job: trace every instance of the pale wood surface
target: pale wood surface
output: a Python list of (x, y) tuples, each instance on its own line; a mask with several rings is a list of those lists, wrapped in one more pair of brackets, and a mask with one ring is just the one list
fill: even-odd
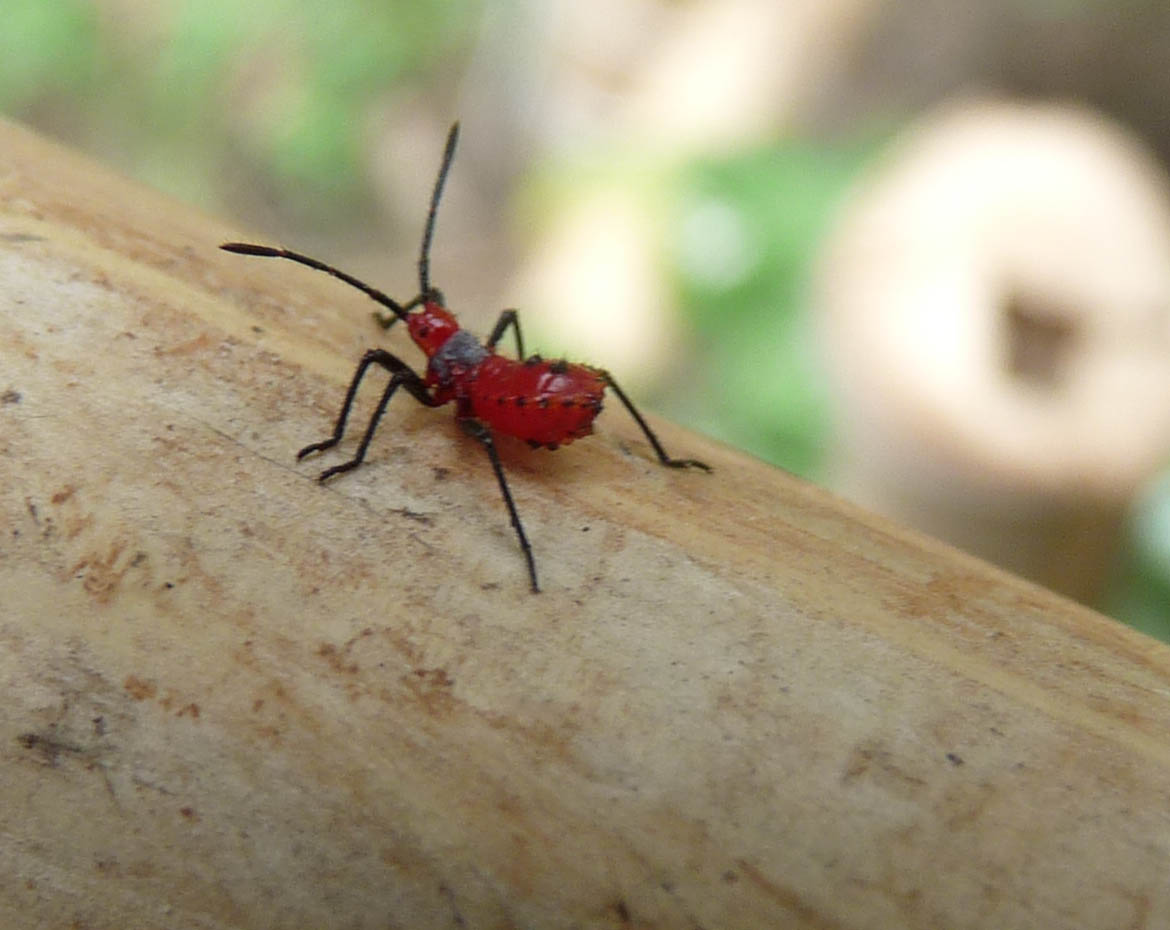
[(868, 516), (776, 470), (664, 425), (670, 450), (711, 460), (713, 476), (662, 470), (612, 400), (595, 437), (554, 454), (507, 446), (505, 458), (547, 589), (532, 597), (483, 452), (440, 412), (396, 402), (364, 468), (323, 489), (312, 481), (320, 462), (295, 463), (293, 450), (325, 434), (358, 354), (379, 337), (362, 297), (307, 269), (218, 253), (216, 243), (241, 234), (116, 178), (12, 126), (0, 130), (0, 926), (157, 927), (1152, 928), (1170, 925), (1170, 651), (1138, 634), (918, 536)]

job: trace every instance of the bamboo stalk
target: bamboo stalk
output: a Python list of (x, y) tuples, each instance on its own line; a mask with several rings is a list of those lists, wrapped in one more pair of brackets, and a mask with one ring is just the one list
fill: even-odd
[(595, 437), (554, 454), (506, 445), (504, 461), (541, 566), (544, 594), (532, 596), (483, 451), (440, 412), (394, 403), (365, 467), (324, 488), (292, 451), (326, 434), (355, 360), (377, 335), (361, 297), (310, 271), (217, 253), (216, 244), (240, 233), (115, 177), (19, 128), (0, 127), (0, 542), (0, 924), (6, 927), (678, 927), (682, 928), (1149, 927), (1170, 925), (1170, 651), (1155, 642), (936, 543), (867, 515), (772, 468), (663, 424), (668, 449), (711, 461), (713, 476), (659, 469), (634, 425), (611, 403)]

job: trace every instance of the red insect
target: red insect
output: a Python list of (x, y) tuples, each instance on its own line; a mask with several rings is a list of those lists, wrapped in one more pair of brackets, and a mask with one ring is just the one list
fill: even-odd
[[(526, 561), (533, 593), (539, 592), (533, 553), (520, 520), (494, 444), (493, 432), (513, 436), (535, 447), (554, 449), (590, 434), (607, 386), (612, 389), (642, 430), (662, 465), (675, 468), (694, 467), (710, 471), (707, 465), (697, 460), (670, 458), (651, 428), (607, 371), (586, 365), (544, 360), (537, 354), (526, 358), (516, 310), (503, 311), (484, 345), (460, 326), (444, 304), (441, 293), (429, 282), (429, 254), (439, 202), (458, 139), (458, 123), (451, 127), (427, 215), (418, 265), (420, 292), (405, 305), (349, 275), (316, 259), (280, 248), (243, 243), (224, 243), (221, 248), (234, 253), (287, 259), (327, 273), (355, 287), (392, 312), (374, 315), (384, 330), (403, 319), (413, 340), (429, 359), (425, 376), (420, 376), (404, 362), (381, 348), (365, 352), (350, 383), (331, 437), (300, 449), (298, 459), (338, 444), (360, 383), (369, 366), (377, 364), (392, 374), (353, 458), (320, 472), (319, 482), (360, 465), (391, 396), (401, 387), (423, 405), (435, 407), (454, 401), (458, 425), (485, 446)], [(510, 326), (513, 330), (519, 359), (512, 359), (496, 354), (496, 345)]]

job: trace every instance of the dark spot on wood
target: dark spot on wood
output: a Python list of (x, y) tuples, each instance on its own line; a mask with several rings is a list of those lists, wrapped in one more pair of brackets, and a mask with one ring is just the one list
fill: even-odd
[(439, 891), (447, 897), (451, 910), (451, 914), (454, 926), (461, 928), (468, 926), (458, 907), (454, 894), (445, 884), (439, 884)]
[(406, 675), (403, 679), (409, 691), (428, 713), (435, 717), (448, 717), (457, 706), (453, 693), (455, 682), (454, 678), (447, 674), (446, 668), (414, 668), (411, 675)]
[(954, 753), (948, 752), (946, 756), (947, 761), (956, 766), (964, 765), (964, 761), (961, 757)]
[(13, 404), (21, 402), (22, 397), (21, 393), (13, 389), (9, 389), (2, 394), (0, 394), (0, 403), (5, 404)]
[(335, 672), (346, 674), (355, 674), (360, 670), (357, 663), (349, 660), (347, 656), (343, 656), (342, 651), (330, 643), (321, 643), (317, 651), (318, 656), (324, 659)]
[(448, 674), (444, 668), (438, 667), (436, 668), (417, 668), (413, 669), (413, 674), (420, 679), (425, 681), (437, 687), (453, 687), (454, 681)]
[(123, 687), (132, 698), (139, 701), (154, 697), (157, 692), (157, 689), (154, 683), (140, 678), (132, 674), (127, 676), (123, 683)]
[(627, 924), (631, 922), (631, 917), (629, 909), (624, 900), (620, 898), (610, 906), (622, 924)]
[(84, 751), (82, 747), (65, 742), (53, 736), (42, 735), (34, 732), (25, 732), (17, 736), (18, 743), (24, 748), (38, 753), (42, 764), (55, 768), (59, 763), (59, 757), (63, 754), (74, 756), (81, 755)]
[(430, 525), (432, 521), (430, 517), (423, 513), (413, 511), (408, 508), (397, 508), (392, 511), (406, 518), (425, 525)]

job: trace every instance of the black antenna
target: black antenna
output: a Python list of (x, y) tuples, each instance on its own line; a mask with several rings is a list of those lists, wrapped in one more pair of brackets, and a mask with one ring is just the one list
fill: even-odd
[(449, 131), (440, 169), (433, 190), (422, 241), (421, 251), (418, 264), (420, 287), (420, 296), (425, 300), (432, 292), (429, 279), (429, 253), (432, 241), (437, 211), (443, 189), (453, 158), (459, 134), (459, 123), (455, 122)]
[(219, 246), (222, 250), (245, 255), (284, 258), (326, 273), (358, 289), (377, 302), (391, 310), (396, 316), (383, 325), (386, 329), (398, 319), (406, 319), (408, 315), (404, 307), (384, 293), (334, 267), (302, 254), (279, 248), (230, 241)]

